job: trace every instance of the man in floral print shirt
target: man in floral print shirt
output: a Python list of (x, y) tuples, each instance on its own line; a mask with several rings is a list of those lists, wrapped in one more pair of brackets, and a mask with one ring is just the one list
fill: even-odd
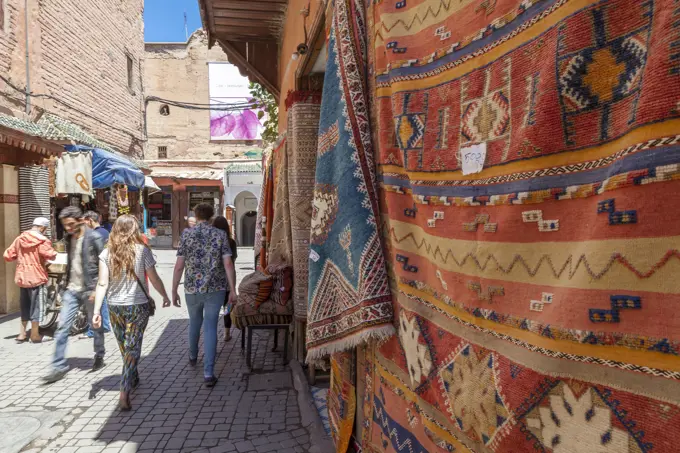
[(196, 366), (198, 355), (198, 346), (202, 325), (204, 332), (204, 376), (206, 386), (213, 387), (218, 380), (214, 375), (214, 366), (217, 343), (217, 328), (220, 310), (225, 300), (225, 292), (229, 289), (229, 303), (233, 305), (236, 301), (236, 288), (232, 270), (233, 264), (231, 257), (232, 253), (226, 233), (209, 225), (208, 220), (214, 216), (214, 208), (207, 204), (200, 204), (194, 209), (197, 220), (196, 227), (185, 230), (181, 236), (173, 278), (173, 299), (177, 305), (180, 299), (178, 290), (183, 271), (186, 302), (190, 318), (189, 337), (189, 359), (192, 366)]

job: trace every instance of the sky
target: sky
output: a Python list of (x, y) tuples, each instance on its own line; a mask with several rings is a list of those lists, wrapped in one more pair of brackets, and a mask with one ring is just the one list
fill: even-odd
[(189, 36), (194, 31), (202, 26), (198, 4), (198, 0), (145, 0), (144, 20), (145, 22), (145, 42), (186, 42), (184, 22), (184, 13), (187, 13), (188, 30)]

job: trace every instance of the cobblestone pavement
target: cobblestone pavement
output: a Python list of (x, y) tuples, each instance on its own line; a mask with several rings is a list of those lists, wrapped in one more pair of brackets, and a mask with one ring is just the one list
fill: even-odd
[[(271, 352), (274, 337), (265, 332), (256, 332), (254, 340), (254, 370), (249, 372), (240, 348), (240, 332), (229, 342), (222, 341), (223, 330), (220, 324), (216, 371), (219, 381), (214, 389), (203, 387), (202, 352), (196, 369), (189, 366), (187, 354), (188, 316), (184, 308), (159, 309), (147, 328), (140, 367), (141, 384), (132, 397), (133, 412), (123, 413), (116, 410), (122, 362), (113, 334), (106, 334), (106, 368), (92, 374), (92, 341), (71, 337), (67, 353), (71, 369), (64, 380), (48, 386), (43, 385), (39, 377), (48, 373), (54, 342), (35, 345), (14, 343), (18, 322), (15, 318), (0, 323), (0, 433), (4, 426), (14, 426), (27, 417), (42, 420), (42, 431), (34, 429), (40, 423), (34, 422), (30, 428), (17, 429), (14, 437), (29, 436), (35, 430), (34, 440), (20, 451), (41, 452), (124, 452), (145, 451), (168, 452), (275, 452), (279, 453), (308, 452), (310, 434), (302, 427), (296, 392), (292, 386), (289, 368), (283, 364), (281, 352)], [(174, 259), (173, 251), (155, 251), (159, 264), (159, 272), (169, 290)], [(240, 278), (252, 270), (252, 252), (242, 251), (239, 257)], [(275, 381), (274, 386), (259, 391), (262, 381)], [(19, 451), (3, 445), (0, 438), (0, 453)], [(45, 422), (50, 416), (59, 421), (55, 424)]]

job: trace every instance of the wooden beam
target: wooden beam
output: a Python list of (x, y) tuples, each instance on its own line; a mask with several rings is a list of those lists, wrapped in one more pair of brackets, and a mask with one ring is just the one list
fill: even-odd
[(218, 38), (218, 41), (229, 57), (230, 61), (243, 68), (252, 75), (255, 80), (268, 90), (278, 100), (280, 97), (280, 90), (257, 69), (229, 42)]
[[(242, 21), (239, 25), (239, 23), (229, 21), (221, 17), (221, 20), (215, 24), (216, 28), (220, 27), (224, 29), (239, 31), (240, 30), (244, 30), (250, 32), (249, 34), (267, 35), (271, 33), (272, 29), (266, 23), (262, 22), (256, 23), (258, 22)], [(229, 23), (223, 23), (225, 22), (231, 22)]]
[(222, 18), (231, 18), (229, 19), (238, 18), (252, 20), (269, 20), (273, 19), (277, 20), (283, 17), (283, 13), (280, 11), (257, 11), (235, 10), (215, 9), (214, 14), (215, 20)]
[(303, 56), (297, 67), (296, 74), (296, 89), (301, 89), (300, 84), (302, 78), (308, 76), (319, 54), (321, 49), (325, 43), (325, 35), (326, 7), (324, 2), (319, 7), (314, 18), (308, 38), (307, 44), (309, 49), (307, 54)]
[(253, 9), (257, 9), (261, 7), (285, 7), (289, 0), (213, 0), (212, 2), (215, 8), (228, 8)]
[(229, 34), (219, 33), (218, 36), (218, 40), (226, 41), (231, 42), (240, 42), (259, 43), (263, 44), (274, 43), (275, 38), (271, 36), (254, 36), (240, 35), (236, 33)]
[(269, 31), (270, 29), (269, 22), (273, 22), (274, 25), (278, 24), (278, 21), (274, 20), (269, 21), (267, 20), (235, 19), (220, 17), (215, 17), (215, 26), (225, 26), (239, 28), (246, 28), (252, 30), (260, 30)]
[(231, 27), (220, 27), (218, 26), (215, 31), (215, 35), (217, 39), (232, 41), (240, 41), (263, 42), (265, 43), (272, 42), (276, 39), (271, 32), (264, 33), (250, 32), (244, 29), (235, 29)]

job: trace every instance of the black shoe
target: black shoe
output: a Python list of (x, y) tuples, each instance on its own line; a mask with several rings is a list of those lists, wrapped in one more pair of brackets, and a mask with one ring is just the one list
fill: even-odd
[(191, 359), (190, 357), (189, 362), (190, 366), (195, 367), (197, 364), (197, 358), (195, 359)]
[(45, 384), (51, 384), (63, 379), (67, 372), (67, 370), (63, 371), (53, 371), (48, 375), (43, 377), (42, 380), (43, 380)]
[(212, 388), (217, 384), (218, 380), (215, 376), (211, 376), (213, 377), (205, 378), (204, 379), (205, 387)]
[(105, 363), (103, 357), (97, 356), (96, 355), (95, 360), (92, 368), (92, 372), (98, 371), (104, 367), (105, 367)]

